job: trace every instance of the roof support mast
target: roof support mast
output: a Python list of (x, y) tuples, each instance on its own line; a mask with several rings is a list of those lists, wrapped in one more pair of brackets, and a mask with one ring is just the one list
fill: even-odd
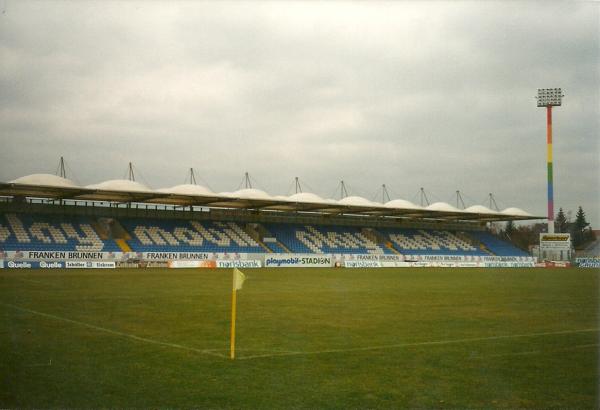
[(129, 161), (128, 174), (128, 179), (131, 181), (135, 181), (135, 177), (132, 163), (130, 162)]
[(247, 172), (245, 172), (245, 189), (252, 188), (251, 179), (250, 181), (249, 173)]
[(420, 204), (423, 208), (424, 204), (424, 199), (428, 206), (429, 205), (430, 205), (429, 201), (426, 195), (425, 191), (423, 187), (421, 187), (420, 190)]
[(341, 180), (340, 185), (340, 191), (341, 199), (342, 199), (348, 196), (348, 193), (345, 184), (343, 180)]
[(457, 190), (456, 193), (456, 207), (460, 209), (459, 204), (459, 200), (462, 205), (462, 209), (465, 209), (466, 207), (459, 190)]
[(195, 179), (194, 169), (192, 168), (190, 168), (190, 184), (197, 185), (196, 178)]
[(57, 173), (59, 176), (66, 179), (67, 178), (64, 160), (63, 156), (60, 157), (59, 165), (59, 169)]
[(388, 192), (386, 185), (387, 184), (382, 184), (382, 203), (385, 203), (387, 198), (388, 203), (391, 199)]
[(498, 212), (499, 212), (499, 209), (494, 198), (492, 193), (489, 193), (489, 208)]

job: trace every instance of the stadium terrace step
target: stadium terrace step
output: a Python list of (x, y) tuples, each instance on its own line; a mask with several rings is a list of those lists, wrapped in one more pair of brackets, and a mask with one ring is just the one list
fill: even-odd
[(123, 239), (114, 239), (115, 242), (123, 252), (131, 252), (132, 250), (125, 240)]
[(385, 243), (385, 246), (393, 253), (398, 255), (402, 254), (397, 250), (395, 249), (392, 243), (388, 241), (388, 242)]

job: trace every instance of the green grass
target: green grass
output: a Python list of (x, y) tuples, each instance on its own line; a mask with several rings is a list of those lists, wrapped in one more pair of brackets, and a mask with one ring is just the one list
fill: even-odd
[(0, 407), (209, 408), (525, 408), (594, 408), (598, 407), (599, 270), (562, 269), (274, 269), (246, 270), (248, 279), (238, 294), (237, 361), (228, 360), (231, 270), (171, 270), (151, 269), (106, 271), (0, 271)]

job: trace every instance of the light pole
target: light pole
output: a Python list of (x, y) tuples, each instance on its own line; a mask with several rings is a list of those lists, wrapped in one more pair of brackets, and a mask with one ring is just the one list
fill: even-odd
[(548, 201), (548, 233), (554, 233), (554, 215), (553, 192), (553, 169), (552, 146), (552, 106), (561, 106), (563, 94), (561, 88), (548, 88), (546, 89), (538, 89), (537, 103), (537, 107), (545, 107), (547, 111), (547, 171)]

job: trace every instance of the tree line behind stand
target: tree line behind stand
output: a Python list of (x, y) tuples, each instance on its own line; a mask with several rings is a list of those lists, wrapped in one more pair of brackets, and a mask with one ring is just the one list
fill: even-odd
[[(560, 208), (555, 219), (555, 233), (570, 233), (575, 249), (583, 249), (588, 244), (596, 239), (595, 235), (589, 223), (587, 222), (585, 213), (580, 205), (576, 214), (575, 221), (571, 221), (565, 214), (562, 208)], [(540, 233), (547, 232), (547, 224), (543, 223), (528, 225), (515, 226), (513, 221), (508, 221), (503, 230), (498, 231), (498, 236), (509, 241), (517, 247), (528, 252), (531, 246), (539, 244), (539, 237)]]

